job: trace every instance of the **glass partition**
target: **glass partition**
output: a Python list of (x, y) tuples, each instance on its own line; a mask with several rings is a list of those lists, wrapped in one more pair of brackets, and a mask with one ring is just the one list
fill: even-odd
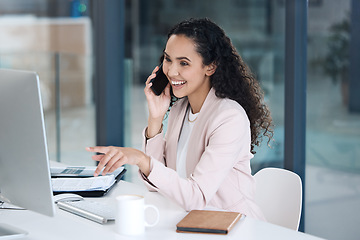
[[(355, 9), (352, 4), (359, 1), (348, 0), (344, 1), (330, 0), (326, 1), (317, 1), (319, 4), (309, 6), (308, 33), (308, 64), (307, 87), (307, 118), (306, 171), (306, 207), (305, 232), (329, 239), (359, 239), (360, 230), (357, 225), (360, 221), (360, 196), (359, 192), (360, 180), (360, 109), (350, 109), (351, 101), (360, 102), (360, 88), (349, 84), (359, 82), (359, 75), (351, 75), (349, 70), (351, 65), (358, 69), (360, 62), (350, 58), (352, 52), (359, 57), (360, 41), (353, 38), (351, 29), (359, 29), (359, 3)], [(352, 97), (349, 88), (354, 90)]]
[(95, 107), (93, 101), (91, 83), (91, 57), (80, 56), (75, 54), (45, 53), (0, 53), (0, 68), (4, 68), (35, 71), (39, 75), (45, 122), (50, 160), (75, 165), (94, 165), (91, 155), (85, 151), (85, 147), (95, 145)]
[[(93, 100), (93, 90), (92, 86), (93, 68), (91, 21), (88, 17), (66, 17), (58, 18), (38, 17), (34, 15), (4, 15), (0, 16), (0, 68), (6, 68), (35, 71), (39, 74), (40, 81), (50, 159), (51, 160), (74, 165), (94, 165), (91, 155), (85, 151), (85, 147), (95, 145), (95, 108)], [(20, 5), (10, 5), (15, 9), (20, 9)], [(33, 6), (34, 2), (28, 1), (29, 6)], [(4, 5), (4, 1), (0, 1), (0, 8)]]

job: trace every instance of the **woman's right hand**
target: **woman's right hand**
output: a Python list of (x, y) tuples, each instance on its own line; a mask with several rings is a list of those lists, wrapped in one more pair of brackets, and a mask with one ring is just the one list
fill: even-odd
[(147, 100), (149, 112), (147, 135), (150, 138), (156, 135), (160, 131), (163, 119), (169, 107), (171, 98), (170, 93), (170, 84), (168, 84), (163, 92), (159, 96), (155, 95), (151, 89), (152, 83), (150, 82), (156, 75), (156, 73), (159, 69), (158, 65), (153, 71), (151, 75), (148, 77), (144, 91)]

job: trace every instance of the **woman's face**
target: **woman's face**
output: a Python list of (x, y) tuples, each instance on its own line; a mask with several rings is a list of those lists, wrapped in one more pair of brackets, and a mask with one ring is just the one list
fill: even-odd
[(164, 53), (163, 70), (169, 81), (172, 87), (174, 95), (179, 98), (188, 96), (190, 102), (196, 99), (205, 99), (210, 89), (210, 83), (209, 66), (204, 66), (201, 55), (196, 51), (195, 42), (183, 35), (173, 35), (168, 39)]

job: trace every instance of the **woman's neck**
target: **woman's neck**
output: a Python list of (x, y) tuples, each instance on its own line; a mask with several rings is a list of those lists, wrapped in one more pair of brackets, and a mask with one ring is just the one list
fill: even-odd
[(205, 90), (200, 93), (197, 93), (196, 96), (188, 96), (188, 100), (190, 105), (191, 111), (194, 114), (199, 113), (201, 109), (203, 104), (204, 103), (207, 96), (210, 90), (210, 88)]

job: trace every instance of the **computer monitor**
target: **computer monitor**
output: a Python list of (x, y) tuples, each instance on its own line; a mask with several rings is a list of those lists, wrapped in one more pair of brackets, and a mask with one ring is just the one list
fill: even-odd
[(43, 113), (40, 90), (40, 85), (38, 75), (34, 72), (4, 69), (0, 69), (0, 200), (49, 216), (53, 216), (55, 211), (53, 200), (47, 145), (45, 131)]

